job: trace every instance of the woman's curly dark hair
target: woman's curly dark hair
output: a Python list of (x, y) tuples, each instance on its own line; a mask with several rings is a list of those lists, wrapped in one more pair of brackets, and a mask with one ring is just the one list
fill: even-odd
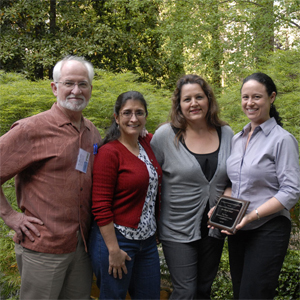
[(190, 74), (182, 76), (176, 83), (176, 88), (172, 96), (172, 106), (170, 114), (171, 124), (173, 126), (179, 130), (176, 136), (177, 142), (178, 142), (182, 135), (186, 130), (187, 126), (187, 122), (181, 111), (180, 101), (182, 88), (186, 84), (198, 84), (202, 89), (208, 99), (209, 105), (208, 111), (206, 115), (206, 121), (209, 127), (216, 128), (225, 125), (229, 125), (224, 121), (219, 118), (219, 107), (212, 89), (208, 83), (200, 76)]

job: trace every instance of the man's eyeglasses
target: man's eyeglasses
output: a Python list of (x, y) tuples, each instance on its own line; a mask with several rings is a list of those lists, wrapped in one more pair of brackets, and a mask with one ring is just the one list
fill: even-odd
[(146, 112), (141, 110), (139, 111), (134, 112), (130, 111), (126, 111), (120, 112), (120, 116), (121, 115), (125, 118), (129, 119), (132, 118), (133, 114), (137, 117), (135, 118), (142, 118), (146, 117)]
[(84, 89), (88, 89), (90, 86), (90, 84), (89, 83), (84, 81), (82, 82), (76, 83), (72, 81), (66, 81), (62, 82), (55, 82), (57, 83), (61, 83), (67, 88), (74, 89), (75, 87), (75, 85), (77, 85), (79, 89), (84, 90)]

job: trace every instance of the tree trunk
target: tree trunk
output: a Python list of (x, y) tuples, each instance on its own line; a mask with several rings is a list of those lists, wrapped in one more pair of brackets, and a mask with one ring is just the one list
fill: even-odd
[(211, 31), (212, 37), (212, 54), (211, 75), (211, 82), (214, 87), (218, 90), (221, 88), (221, 64), (223, 56), (223, 49), (221, 44), (220, 35), (220, 29), (222, 20), (220, 20), (218, 1), (214, 1), (213, 3), (211, 2), (212, 9), (213, 11), (213, 15), (212, 24), (214, 24), (212, 27), (212, 33)]
[(257, 3), (258, 9), (252, 22), (252, 27), (254, 31), (255, 41), (254, 47), (255, 49), (255, 57), (258, 62), (262, 56), (268, 55), (269, 52), (274, 51), (274, 25), (275, 21), (274, 12), (274, 0), (263, 0)]
[(56, 33), (56, 0), (50, 0), (50, 32), (54, 37)]
[[(52, 37), (55, 37), (56, 33), (56, 0), (50, 0), (50, 14), (49, 12), (50, 18), (50, 33)], [(53, 68), (55, 67), (49, 67), (48, 70), (48, 78), (51, 79), (52, 79), (53, 75)]]

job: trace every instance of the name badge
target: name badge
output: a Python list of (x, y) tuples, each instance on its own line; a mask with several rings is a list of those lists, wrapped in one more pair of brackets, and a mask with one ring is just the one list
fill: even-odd
[(90, 153), (80, 148), (75, 169), (80, 171), (81, 172), (86, 173), (87, 171), (90, 155)]

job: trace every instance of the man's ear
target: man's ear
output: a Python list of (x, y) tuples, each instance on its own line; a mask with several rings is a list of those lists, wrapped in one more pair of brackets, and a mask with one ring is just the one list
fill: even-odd
[(51, 85), (52, 91), (55, 97), (57, 97), (57, 91), (58, 93), (57, 88), (57, 84), (56, 86), (55, 82), (51, 82)]

